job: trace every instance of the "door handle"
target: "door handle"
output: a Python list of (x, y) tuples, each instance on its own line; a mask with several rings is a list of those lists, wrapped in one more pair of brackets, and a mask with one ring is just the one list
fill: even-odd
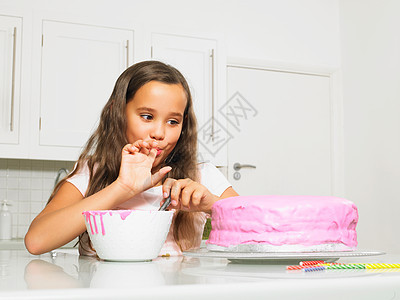
[(246, 164), (234, 163), (233, 168), (235, 171), (239, 171), (242, 168), (256, 168), (256, 166), (254, 165)]

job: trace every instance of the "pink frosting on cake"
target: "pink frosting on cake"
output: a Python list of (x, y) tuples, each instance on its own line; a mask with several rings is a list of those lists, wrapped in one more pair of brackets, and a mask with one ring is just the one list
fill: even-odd
[(356, 226), (358, 219), (357, 207), (350, 201), (342, 198), (322, 196), (279, 196), (270, 195), (266, 196), (240, 196), (223, 199), (215, 203), (212, 208), (212, 229), (207, 243), (225, 247), (244, 244), (267, 244), (276, 246), (287, 245), (300, 245), (307, 246), (336, 243), (345, 245), (351, 249), (355, 249), (357, 242)]

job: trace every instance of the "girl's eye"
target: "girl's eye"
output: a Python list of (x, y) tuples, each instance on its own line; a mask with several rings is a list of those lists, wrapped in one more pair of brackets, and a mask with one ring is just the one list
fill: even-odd
[(151, 115), (147, 114), (143, 114), (140, 116), (146, 120), (152, 120), (153, 117)]
[(168, 123), (172, 125), (177, 125), (180, 123), (178, 121), (174, 120), (169, 120)]

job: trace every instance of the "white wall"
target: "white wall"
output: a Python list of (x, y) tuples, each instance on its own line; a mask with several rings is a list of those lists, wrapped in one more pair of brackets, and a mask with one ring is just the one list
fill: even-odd
[(358, 227), (359, 247), (366, 249), (378, 249), (391, 252), (400, 251), (399, 233), (400, 227), (400, 196), (399, 192), (400, 174), (400, 39), (399, 31), (400, 25), (400, 2), (396, 0), (340, 0), (341, 16), (340, 20), (342, 37), (343, 79), (345, 155), (345, 188), (347, 197), (357, 203), (359, 209), (360, 219)]
[[(11, 205), (9, 209), (12, 215), (12, 238), (23, 238), (25, 235), (33, 218), (44, 208), (53, 190), (57, 173), (60, 168), (65, 168), (71, 171), (74, 165), (74, 162), (58, 161), (27, 160), (9, 159), (0, 159), (0, 201), (7, 199)], [(66, 173), (61, 173), (60, 180), (64, 177)]]

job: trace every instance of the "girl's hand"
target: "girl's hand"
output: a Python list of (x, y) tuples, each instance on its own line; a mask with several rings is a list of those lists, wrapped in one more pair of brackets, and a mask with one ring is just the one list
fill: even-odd
[(209, 213), (211, 212), (211, 207), (219, 198), (218, 196), (214, 195), (205, 187), (199, 183), (192, 180), (188, 178), (176, 180), (171, 178), (167, 178), (163, 185), (163, 197), (166, 198), (171, 194), (171, 203), (170, 208), (183, 210), (188, 211), (201, 211)]
[(138, 140), (133, 144), (128, 144), (123, 148), (122, 153), (120, 172), (117, 180), (132, 196), (156, 185), (171, 169), (171, 167), (164, 167), (152, 175), (151, 171), (157, 152), (156, 148), (158, 144), (157, 142), (153, 141), (149, 143), (142, 140)]

